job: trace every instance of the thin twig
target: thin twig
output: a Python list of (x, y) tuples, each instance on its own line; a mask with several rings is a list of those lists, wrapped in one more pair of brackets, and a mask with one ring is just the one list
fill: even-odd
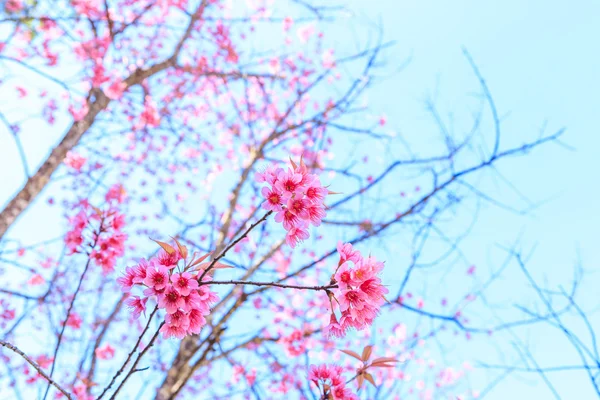
[[(62, 324), (61, 330), (54, 351), (50, 373), (50, 377), (52, 376), (56, 366), (56, 362), (58, 353), (62, 340), (66, 327), (68, 320), (70, 316), (76, 300), (78, 294), (81, 288), (84, 278), (91, 263), (91, 256), (92, 255), (88, 254), (88, 258), (83, 272), (80, 277), (76, 290), (70, 303), (68, 308), (66, 317)], [(104, 221), (103, 218), (100, 222), (100, 226), (98, 230), (95, 234), (94, 242), (91, 247), (92, 251), (96, 246), (101, 233)], [(48, 394), (50, 387), (50, 382), (47, 387), (44, 395), (43, 400), (45, 400)]]
[(260, 282), (237, 280), (230, 280), (228, 281), (213, 281), (201, 282), (205, 285), (241, 285), (264, 286), (270, 286), (282, 288), (286, 288), (304, 290), (314, 290), (316, 291), (333, 289), (339, 287), (336, 285), (306, 286), (294, 285), (290, 285), (273, 282)]
[(273, 212), (272, 210), (266, 213), (263, 217), (249, 227), (244, 233), (231, 243), (222, 251), (220, 255), (213, 259), (207, 268), (198, 279), (201, 283), (203, 278), (207, 275), (209, 271), (211, 271), (218, 261), (224, 257), (228, 251), (236, 245), (242, 240), (257, 226), (266, 220)]
[(74, 399), (71, 394), (63, 388), (54, 380), (47, 374), (43, 371), (41, 367), (34, 361), (22, 351), (15, 346), (7, 342), (0, 340), (0, 345), (9, 349), (16, 353), (26, 360), (29, 364), (35, 368), (39, 374), (47, 380), (49, 384), (54, 386), (70, 400)]
[(138, 348), (141, 341), (143, 337), (149, 328), (152, 320), (154, 316), (158, 310), (158, 306), (156, 306), (150, 315), (147, 323), (144, 329), (138, 338), (136, 342), (125, 361), (117, 372), (112, 378), (110, 382), (104, 389), (100, 395), (97, 400), (103, 399), (102, 398), (110, 389), (119, 376), (122, 374), (133, 355)]
[(138, 371), (136, 368), (139, 362), (143, 356), (153, 345), (159, 334), (160, 330), (165, 323), (164, 320), (159, 326), (147, 346), (141, 351), (136, 359), (133, 364), (130, 370), (121, 383), (110, 398), (110, 400), (115, 399), (117, 394), (122, 388), (130, 376), (134, 373)]

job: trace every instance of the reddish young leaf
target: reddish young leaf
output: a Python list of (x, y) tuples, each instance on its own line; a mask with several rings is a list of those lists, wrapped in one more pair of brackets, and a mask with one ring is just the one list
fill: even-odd
[(373, 364), (381, 362), (385, 363), (390, 362), (397, 362), (399, 361), (395, 359), (390, 357), (380, 357), (373, 360), (372, 364)]
[(355, 352), (350, 350), (341, 350), (340, 348), (340, 351), (355, 358), (360, 361), (362, 361), (362, 360), (358, 353)]
[(206, 259), (212, 252), (210, 252), (206, 254), (198, 259), (194, 261), (190, 264), (190, 267), (197, 265)]
[(291, 157), (288, 159), (290, 159), (290, 163), (291, 163), (294, 169), (297, 169), (297, 164), (293, 161)]
[[(234, 267), (220, 262), (216, 262), (213, 266), (212, 269), (221, 269), (234, 268)], [(212, 262), (205, 262), (200, 264), (195, 268), (191, 271), (198, 271), (206, 269)]]
[(150, 240), (152, 240), (155, 242), (170, 255), (174, 254), (176, 251), (173, 247), (168, 244), (167, 243), (152, 239)]
[(365, 372), (364, 376), (366, 380), (370, 382), (375, 388), (376, 386), (373, 376), (370, 373), (366, 372)]
[(367, 345), (363, 350), (362, 354), (362, 358), (361, 358), (363, 362), (367, 362), (370, 357), (372, 353), (372, 347), (371, 345)]
[(98, 208), (92, 205), (89, 206), (95, 211), (98, 216), (101, 216), (102, 215), (102, 211)]
[(175, 242), (178, 248), (179, 252), (184, 259), (186, 259), (188, 254), (188, 251), (186, 246), (181, 244), (176, 238), (172, 237), (172, 238)]
[(362, 373), (357, 376), (357, 388), (359, 391), (364, 382), (365, 377), (364, 376)]

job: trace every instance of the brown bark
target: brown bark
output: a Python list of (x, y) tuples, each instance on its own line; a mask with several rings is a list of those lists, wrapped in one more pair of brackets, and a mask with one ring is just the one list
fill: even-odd
[(108, 106), (110, 99), (101, 91), (93, 88), (90, 93), (94, 98), (89, 105), (89, 110), (86, 116), (80, 121), (74, 122), (60, 143), (54, 148), (49, 156), (33, 176), (28, 179), (24, 186), (5, 207), (0, 214), (0, 240), (11, 225), (38, 195), (50, 181), (51, 176), (63, 161), (67, 153), (77, 145), (83, 135), (93, 124), (98, 114)]
[[(67, 153), (76, 146), (83, 135), (93, 124), (97, 115), (107, 107), (111, 100), (99, 89), (92, 89), (89, 96), (94, 100), (88, 104), (89, 110), (86, 116), (80, 121), (74, 122), (58, 146), (53, 149), (50, 155), (38, 170), (35, 175), (28, 179), (24, 186), (5, 207), (0, 213), (0, 240), (9, 228), (26, 208), (30, 205), (50, 181), (51, 176), (63, 161)], [(195, 24), (201, 17), (207, 4), (206, 0), (200, 4), (190, 21), (186, 30), (178, 42), (171, 57), (146, 69), (138, 68), (128, 77), (124, 81), (126, 88), (139, 84), (144, 80), (168, 68), (176, 65), (178, 57), (186, 40), (190, 37)]]

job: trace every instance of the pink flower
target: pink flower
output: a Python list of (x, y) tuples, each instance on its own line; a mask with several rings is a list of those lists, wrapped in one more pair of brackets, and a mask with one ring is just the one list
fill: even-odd
[(263, 187), (261, 190), (262, 195), (266, 200), (261, 207), (267, 210), (280, 211), (282, 210), (282, 198), (281, 193), (277, 192), (275, 189), (271, 189), (267, 187)]
[(335, 400), (358, 400), (358, 396), (356, 394), (352, 393), (351, 389), (347, 388), (344, 384), (338, 384), (340, 385), (333, 386), (330, 390), (332, 395)]
[(343, 263), (338, 269), (335, 275), (335, 279), (338, 284), (339, 288), (343, 290), (349, 288), (352, 283), (352, 272), (349, 267), (348, 263)]
[(345, 382), (342, 377), (342, 367), (335, 365), (331, 365), (323, 364), (318, 366), (314, 365), (310, 365), (309, 370), (308, 378), (316, 384), (318, 385), (320, 383), (329, 386), (334, 386), (341, 385)]
[(45, 279), (39, 274), (34, 274), (27, 282), (28, 285), (35, 286), (43, 284), (45, 281)]
[(65, 165), (66, 165), (75, 170), (79, 172), (86, 162), (87, 160), (86, 158), (78, 154), (71, 151), (69, 151), (66, 156), (64, 161)]
[(184, 301), (181, 296), (173, 286), (168, 286), (163, 293), (158, 295), (158, 304), (159, 308), (164, 308), (168, 314), (172, 314), (176, 312), (180, 308), (184, 307), (185, 305)]
[(136, 125), (135, 126), (136, 129), (140, 129), (146, 127), (146, 126), (151, 127), (157, 127), (160, 123), (160, 116), (156, 107), (152, 101), (146, 100), (144, 103), (144, 108)]
[(286, 200), (296, 194), (301, 188), (301, 184), (303, 177), (301, 174), (293, 172), (290, 168), (287, 172), (281, 170), (277, 177), (277, 181), (274, 186), (277, 191), (281, 193), (282, 198)]
[(74, 388), (73, 393), (76, 397), (77, 400), (94, 400), (94, 396), (88, 394), (87, 391), (87, 387), (84, 385), (79, 385), (75, 387)]
[(325, 336), (330, 336), (339, 338), (344, 337), (346, 332), (346, 328), (339, 324), (339, 323), (334, 313), (332, 312), (330, 319), (330, 323), (324, 328), (323, 332)]
[(115, 230), (120, 230), (124, 227), (125, 223), (125, 215), (121, 214), (115, 214), (112, 219), (112, 228)]
[(115, 349), (109, 344), (107, 344), (103, 346), (96, 349), (95, 352), (97, 358), (103, 360), (109, 360), (113, 358), (115, 353)]
[(51, 366), (54, 359), (45, 355), (41, 355), (37, 357), (36, 357), (35, 361), (36, 361), (38, 365), (44, 369), (48, 368)]
[(361, 310), (364, 306), (367, 298), (365, 294), (360, 291), (351, 289), (344, 291), (338, 299), (340, 307), (343, 312), (351, 307), (356, 310)]
[(145, 313), (146, 309), (146, 304), (148, 300), (148, 298), (142, 298), (135, 296), (134, 297), (127, 299), (126, 304), (130, 310), (132, 310), (134, 319), (135, 318), (139, 318), (142, 313)]
[(117, 279), (117, 283), (121, 286), (121, 290), (124, 292), (129, 292), (134, 284), (136, 283), (135, 280), (136, 276), (135, 271), (135, 269), (131, 267), (127, 267), (125, 271), (125, 274)]
[(367, 280), (372, 278), (375, 274), (368, 264), (363, 261), (365, 260), (360, 260), (354, 267), (351, 271), (351, 278), (352, 286), (358, 286)]
[(312, 225), (316, 226), (320, 226), (322, 220), (326, 215), (325, 209), (320, 205), (314, 204), (312, 204), (307, 208), (308, 218), (307, 218)]
[(367, 295), (370, 303), (377, 305), (381, 305), (385, 301), (384, 296), (389, 292), (388, 289), (383, 286), (379, 278), (372, 278), (363, 282), (359, 287), (360, 291)]
[(65, 325), (74, 329), (80, 329), (83, 321), (79, 315), (75, 313), (71, 313), (68, 318)]
[(281, 343), (285, 346), (285, 350), (288, 355), (294, 357), (300, 356), (306, 352), (306, 346), (303, 332), (297, 329), (295, 329), (290, 335), (282, 338)]
[(180, 274), (174, 274), (171, 276), (171, 280), (175, 289), (180, 295), (184, 296), (188, 296), (193, 289), (197, 289), (199, 286), (197, 280), (193, 279), (191, 274), (187, 272), (184, 272)]
[(194, 308), (203, 308), (204, 306), (204, 302), (199, 294), (197, 290), (195, 290), (190, 292), (188, 296), (182, 296), (183, 305), (182, 307), (185, 311), (189, 311)]
[(89, 111), (89, 106), (88, 108), (87, 102), (83, 102), (80, 107), (76, 109), (72, 106), (69, 107), (69, 111), (73, 117), (74, 121), (80, 121), (87, 115)]
[[(349, 328), (363, 329), (371, 325), (378, 314), (380, 307), (386, 301), (384, 296), (388, 292), (377, 275), (382, 271), (384, 264), (371, 257), (365, 258), (348, 243), (344, 244), (339, 242), (337, 247), (340, 254), (340, 258), (334, 278), (338, 286), (333, 295), (340, 307), (341, 317), (338, 324), (336, 316), (332, 314), (329, 326), (325, 327), (325, 333), (334, 336), (343, 336)], [(354, 262), (354, 268), (351, 267)]]
[(245, 378), (247, 382), (250, 386), (254, 385), (256, 378), (256, 369), (254, 368), (252, 368), (250, 372), (245, 375)]
[(116, 185), (111, 186), (105, 197), (105, 198), (107, 202), (111, 202), (113, 200), (120, 204), (124, 201), (126, 192), (122, 185), (118, 184), (114, 184)]
[(16, 13), (24, 9), (24, 1), (22, 0), (8, 0), (5, 4), (5, 10), (9, 13)]
[(188, 330), (189, 333), (198, 334), (206, 323), (205, 319), (201, 312), (197, 309), (190, 310), (188, 316), (190, 322)]
[(287, 209), (292, 213), (298, 217), (302, 219), (308, 219), (310, 215), (309, 216), (308, 208), (310, 205), (308, 201), (300, 198), (290, 198), (287, 203)]
[(288, 245), (293, 249), (298, 243), (303, 241), (309, 238), (310, 236), (305, 226), (301, 225), (297, 225), (292, 227), (291, 227), (286, 235), (285, 240)]
[[(219, 300), (219, 298), (216, 293), (212, 292), (207, 286), (201, 286), (198, 290), (198, 296), (199, 294), (201, 300), (206, 303), (213, 303)], [(208, 280), (208, 276), (203, 279)]]
[(163, 265), (149, 265), (146, 271), (146, 276), (144, 279), (143, 283), (147, 286), (156, 290), (160, 290), (165, 288), (169, 282), (169, 278), (168, 269)]
[(190, 320), (189, 315), (180, 310), (178, 310), (172, 314), (168, 314), (165, 318), (165, 322), (170, 325), (180, 327), (187, 330), (190, 324)]
[(168, 267), (169, 269), (173, 269), (181, 259), (181, 256), (177, 250), (171, 254), (167, 253), (164, 249), (161, 249), (158, 254), (156, 258), (159, 264)]
[(264, 171), (256, 173), (255, 180), (260, 183), (265, 182), (269, 184), (274, 185), (277, 180), (277, 177), (280, 172), (283, 171), (282, 169), (277, 167), (274, 165), (269, 165)]
[(118, 79), (114, 81), (106, 88), (104, 92), (109, 99), (116, 100), (120, 98), (121, 98), (126, 88), (126, 85), (122, 80)]
[(65, 244), (67, 248), (68, 248), (71, 254), (76, 253), (79, 249), (83, 242), (83, 237), (81, 233), (81, 231), (74, 230), (67, 232), (67, 233), (65, 237)]
[(350, 328), (354, 328), (360, 330), (370, 326), (376, 317), (379, 309), (367, 304), (363, 304), (363, 308), (355, 308), (355, 307), (347, 309), (343, 314), (340, 322), (343, 327)]
[(275, 221), (282, 223), (284, 229), (288, 231), (286, 235), (286, 243), (293, 248), (298, 243), (310, 237), (307, 229), (309, 224), (319, 226), (326, 214), (323, 201), (329, 191), (322, 187), (317, 176), (309, 173), (308, 168), (301, 158), (299, 166), (292, 162), (292, 167), (285, 171), (280, 168), (270, 167), (263, 173), (257, 174), (257, 181), (270, 183), (271, 187), (263, 187), (260, 192), (266, 200), (262, 205), (264, 209), (276, 211)]
[(318, 178), (316, 178), (306, 190), (305, 194), (308, 200), (317, 203), (322, 203), (327, 195), (329, 190), (322, 186)]
[(374, 257), (369, 257), (361, 259), (365, 267), (369, 269), (373, 275), (380, 273), (384, 268), (384, 263), (382, 262), (377, 261)]
[(282, 222), (283, 224), (284, 229), (288, 230), (292, 228), (294, 226), (299, 223), (300, 219), (294, 214), (287, 209), (282, 209), (282, 210), (278, 212), (275, 216), (275, 221), (278, 222)]
[(343, 244), (340, 240), (337, 245), (337, 249), (340, 256), (340, 260), (338, 266), (347, 261), (350, 261), (356, 264), (361, 258), (360, 252), (353, 249), (352, 244), (348, 243)]
[(175, 325), (171, 325), (167, 323), (166, 323), (161, 327), (160, 331), (163, 335), (164, 338), (169, 338), (174, 337), (180, 339), (184, 338), (186, 334), (186, 330), (183, 328), (179, 326)]
[(141, 259), (139, 263), (133, 268), (134, 270), (135, 277), (133, 278), (133, 282), (138, 284), (143, 282), (146, 277), (147, 269), (148, 271), (149, 264), (145, 259)]

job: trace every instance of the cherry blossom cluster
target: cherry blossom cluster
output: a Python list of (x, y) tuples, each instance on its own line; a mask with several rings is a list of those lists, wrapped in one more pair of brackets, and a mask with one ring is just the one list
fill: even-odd
[(113, 205), (109, 204), (108, 210), (101, 210), (90, 205), (86, 200), (80, 203), (81, 210), (74, 216), (69, 219), (71, 229), (66, 233), (65, 240), (65, 244), (71, 254), (76, 253), (89, 253), (89, 257), (97, 265), (101, 267), (104, 273), (108, 273), (113, 272), (117, 259), (124, 255), (125, 247), (125, 243), (127, 236), (122, 230), (125, 224), (125, 216), (116, 211)]
[(358, 397), (350, 388), (346, 387), (346, 381), (342, 375), (342, 366), (322, 364), (318, 366), (314, 365), (310, 365), (308, 377), (319, 389), (324, 396), (321, 398), (328, 400), (358, 400)]
[[(180, 261), (185, 261), (187, 250), (182, 251), (173, 248), (163, 243), (162, 248), (156, 256), (147, 260), (142, 260), (135, 266), (126, 268), (124, 275), (117, 280), (123, 291), (130, 293), (130, 298), (126, 302), (136, 319), (146, 311), (148, 300), (156, 301), (158, 308), (166, 311), (165, 322), (160, 331), (165, 338), (175, 337), (182, 338), (190, 334), (198, 334), (206, 322), (205, 317), (209, 314), (211, 305), (218, 300), (218, 296), (205, 285), (201, 285), (199, 281), (201, 272), (192, 271), (191, 267), (198, 263), (192, 262), (183, 268), (179, 267)], [(138, 289), (139, 295), (131, 294), (134, 289)], [(198, 264), (200, 269), (208, 263)], [(185, 249), (182, 245), (180, 249)]]
[[(359, 251), (354, 249), (350, 243), (339, 242), (337, 248), (340, 258), (332, 283), (336, 284), (337, 288), (333, 290), (332, 312), (329, 325), (325, 328), (325, 332), (332, 336), (343, 337), (350, 327), (360, 330), (370, 326), (379, 312), (381, 305), (386, 301), (384, 297), (388, 292), (378, 276), (383, 269), (384, 264), (373, 257), (363, 257)], [(334, 310), (337, 304), (342, 317), (338, 320)]]
[(262, 188), (261, 193), (265, 199), (262, 208), (276, 212), (275, 221), (281, 223), (287, 232), (285, 240), (292, 249), (299, 243), (311, 237), (308, 231), (309, 225), (319, 226), (326, 214), (324, 202), (325, 197), (330, 194), (329, 190), (322, 185), (317, 175), (309, 173), (306, 165), (301, 159), (300, 166), (291, 161), (292, 166), (285, 170), (274, 165), (270, 165), (265, 171), (257, 174), (256, 179), (260, 183), (265, 182), (269, 185)]

